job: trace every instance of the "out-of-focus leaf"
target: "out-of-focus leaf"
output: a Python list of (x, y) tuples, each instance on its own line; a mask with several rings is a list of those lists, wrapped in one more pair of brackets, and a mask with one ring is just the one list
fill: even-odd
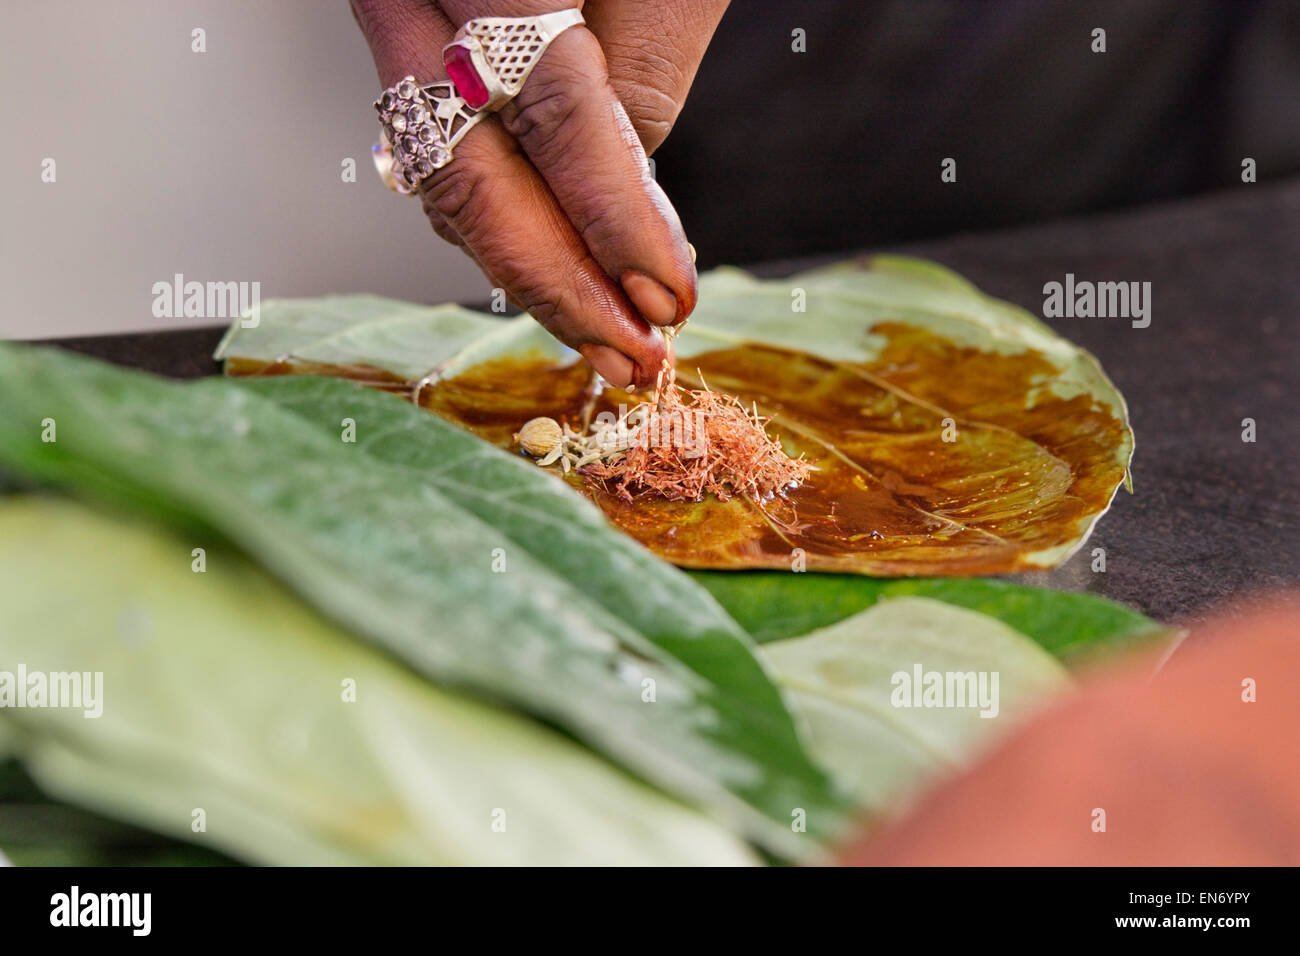
[[(1300, 594), (1292, 590), (1233, 605), (1194, 627), (1194, 637), (1154, 680), (1144, 665), (1095, 676), (1075, 699), (1040, 716), (968, 772), (929, 793), (914, 814), (841, 857), (852, 864), (887, 866), (1070, 867), (1291, 867), (1300, 865), (1300, 698), (1292, 689), (1300, 685)], [(1105, 822), (1104, 834), (1088, 823)]]
[[(898, 813), (909, 796), (938, 775), (959, 768), (1025, 716), (1069, 686), (1062, 666), (1027, 637), (989, 616), (921, 596), (884, 599), (867, 610), (806, 636), (769, 643), (761, 649), (809, 727), (811, 746), (840, 783), (854, 793), (864, 809), (878, 813)], [(927, 683), (935, 674), (942, 683), (940, 693), (932, 698)]]
[(237, 862), (211, 849), (180, 841), (70, 805), (52, 801), (37, 789), (15, 760), (0, 763), (0, 853), (17, 866), (193, 866), (230, 865)]
[(981, 579), (878, 579), (849, 575), (811, 575), (782, 572), (749, 572), (741, 574), (706, 571), (691, 573), (759, 643), (794, 637), (836, 623), (885, 599), (907, 596), (925, 597), (983, 613), (1006, 624), (1030, 638), (1072, 668), (1126, 649), (1148, 645), (1173, 647), (1180, 634), (1127, 607), (1090, 594), (1029, 587), (1006, 581)]
[[(608, 528), (586, 503), (534, 468), (391, 396), (336, 380), (280, 379), (255, 385), (215, 378), (182, 385), (51, 350), (0, 344), (0, 465), (30, 479), (145, 509), (191, 530), (198, 547), (224, 538), (233, 541), (319, 608), (429, 676), (470, 686), (561, 724), (589, 744), (685, 800), (706, 807), (782, 855), (798, 858), (840, 826), (845, 809), (804, 751), (777, 691), (754, 657), (748, 637), (699, 586)], [(811, 808), (808, 836), (791, 833), (788, 821), (791, 806)], [(41, 441), (45, 419), (56, 421), (57, 442)], [(405, 463), (398, 445), (424, 448)], [(314, 407), (340, 417), (322, 420), (305, 411)], [(355, 425), (356, 443), (342, 440)]]
[[(257, 863), (736, 864), (753, 861), (745, 846), (719, 826), (630, 778), (571, 740), (527, 718), (435, 688), (401, 666), (337, 630), (232, 550), (211, 548), (202, 574), (191, 571), (191, 540), (144, 525), (112, 519), (62, 500), (25, 498), (0, 503), (0, 660), (33, 672), (102, 672), (102, 716), (88, 719), (79, 708), (5, 708), (0, 720), (13, 733), (18, 754), (42, 788), (61, 799)], [(195, 809), (205, 812), (205, 831), (192, 830)]]
[[(883, 257), (765, 282), (735, 270), (718, 270), (701, 278), (700, 306), (676, 341), (681, 383), (708, 385), (754, 403), (792, 453), (804, 453), (820, 470), (789, 498), (759, 507), (744, 499), (720, 502), (623, 501), (595, 487), (583, 486), (613, 523), (673, 563), (692, 568), (789, 568), (797, 558), (806, 568), (891, 576), (972, 576), (1056, 566), (1082, 544), (1125, 476), (1134, 445), (1123, 400), (1090, 354), (1062, 339), (1024, 310), (988, 297), (948, 270), (917, 260)], [(371, 297), (268, 303), (256, 329), (233, 328), (218, 351), (231, 375), (305, 371), (344, 375), (419, 394), (427, 407), (502, 445), (525, 420), (540, 413), (582, 423), (591, 413), (611, 410), (628, 397), (613, 390), (593, 396), (587, 371), (527, 317), (503, 323), (449, 305), (426, 309)]]

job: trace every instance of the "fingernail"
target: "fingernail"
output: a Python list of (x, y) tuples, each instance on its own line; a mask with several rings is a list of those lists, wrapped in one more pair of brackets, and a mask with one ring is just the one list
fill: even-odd
[(621, 277), (622, 287), (640, 314), (649, 322), (656, 325), (667, 325), (676, 320), (678, 308), (675, 294), (659, 282), (639, 272), (628, 270)]
[(616, 387), (624, 387), (632, 382), (634, 370), (633, 363), (627, 356), (608, 346), (593, 344), (580, 346), (579, 352), (610, 385)]
[(688, 242), (687, 245), (691, 260), (693, 264), (697, 262), (697, 252), (695, 248), (692, 244)]

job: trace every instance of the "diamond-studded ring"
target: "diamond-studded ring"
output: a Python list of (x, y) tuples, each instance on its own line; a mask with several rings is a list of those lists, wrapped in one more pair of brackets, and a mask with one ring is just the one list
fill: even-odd
[(472, 109), (497, 111), (519, 92), (531, 71), (554, 38), (567, 29), (585, 22), (580, 9), (572, 8), (536, 16), (516, 18), (495, 17), (479, 18), (466, 22), (457, 33), (455, 39), (443, 48), (444, 64), (459, 94)]
[(383, 92), (375, 102), (382, 128), (381, 141), (372, 147), (374, 161), (381, 177), (389, 188), (402, 195), (412, 195), (425, 178), (451, 161), (454, 147), (484, 115), (469, 107), (450, 81), (441, 81), (420, 87), (413, 76), (407, 76)]

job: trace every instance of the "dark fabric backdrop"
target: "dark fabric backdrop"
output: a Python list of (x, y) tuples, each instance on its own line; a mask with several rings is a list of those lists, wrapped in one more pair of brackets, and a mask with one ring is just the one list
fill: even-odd
[[(677, 127), (656, 156), (657, 176), (678, 209), (704, 267), (877, 245), (1170, 198), (1240, 183), (1242, 157), (1255, 158), (1260, 182), (1300, 171), (1300, 2), (1173, 0), (996, 0), (734, 0), (712, 43)], [(957, 160), (957, 183), (940, 182), (940, 163), (946, 156)], [(1106, 29), (1107, 53), (1091, 52), (1093, 28)], [(806, 31), (806, 53), (792, 51), (793, 29)]]

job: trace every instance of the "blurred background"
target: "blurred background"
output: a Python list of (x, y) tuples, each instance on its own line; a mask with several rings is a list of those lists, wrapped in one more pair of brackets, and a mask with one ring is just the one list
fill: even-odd
[[(1102, 2), (935, 0), (743, 0), (725, 16), (676, 130), (657, 156), (657, 175), (676, 204), (704, 267), (849, 249), (1111, 208), (1240, 185), (1242, 157), (1254, 158), (1260, 182), (1300, 173), (1300, 4), (1283, 0), (1106, 0)], [(0, 117), (8, 144), (0, 158), (0, 278), (6, 293), (0, 336), (31, 338), (185, 325), (152, 315), (153, 284), (183, 273), (187, 280), (260, 282), (262, 298), (369, 290), (424, 302), (488, 299), (489, 286), (465, 256), (436, 240), (413, 203), (390, 195), (375, 178), (368, 151), (378, 129), (370, 104), (378, 90), (374, 68), (345, 0), (191, 0), (183, 4), (154, 1), (6, 3), (0, 13)], [(940, 182), (940, 162), (956, 158), (957, 183)], [(1105, 29), (1106, 52), (1094, 52), (1093, 29)], [(42, 182), (45, 159), (55, 160), (55, 183)], [(206, 52), (192, 52), (198, 28)]]
[[(415, 202), (390, 194), (374, 173), (370, 151), (379, 129), (371, 104), (379, 90), (375, 70), (346, 0), (186, 0), (127, 0), (106, 4), (76, 0), (0, 6), (0, 123), (7, 147), (0, 153), (1, 285), (6, 292), (0, 336), (28, 338), (171, 327), (186, 321), (152, 316), (153, 284), (181, 272), (189, 281), (260, 281), (262, 298), (368, 290), (421, 301), (487, 300), (491, 289), (466, 256), (435, 238)], [(55, 158), (57, 182), (42, 183), (42, 160)], [(195, 28), (205, 30), (206, 53), (190, 51)], [(343, 181), (345, 159), (355, 159), (355, 182)]]
[[(659, 176), (700, 253), (702, 266), (832, 252), (1047, 220), (1242, 186), (1242, 158), (1253, 158), (1260, 184), (1300, 173), (1300, 2), (1293, 0), (805, 0), (742, 0), (723, 18), (677, 126), (657, 155)], [(943, 159), (955, 159), (956, 182), (940, 181)], [(804, 32), (805, 53), (794, 52), (796, 28)]]

